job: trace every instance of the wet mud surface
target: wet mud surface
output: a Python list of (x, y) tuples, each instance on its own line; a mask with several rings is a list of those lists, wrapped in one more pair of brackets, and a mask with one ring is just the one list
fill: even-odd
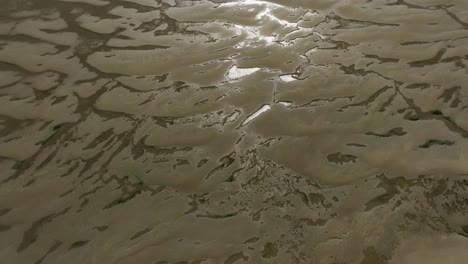
[(0, 255), (5, 263), (217, 264), (265, 263), (370, 264), (466, 264), (468, 259), (468, 2), (464, 0), (315, 0), (224, 1), (142, 0), (0, 0), (0, 221)]

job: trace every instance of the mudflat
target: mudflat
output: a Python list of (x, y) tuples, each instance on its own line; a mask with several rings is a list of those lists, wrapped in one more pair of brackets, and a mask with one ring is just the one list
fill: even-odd
[(0, 0), (0, 262), (10, 264), (240, 264), (244, 263), (357, 264), (468, 264), (468, 0), (199, 0)]

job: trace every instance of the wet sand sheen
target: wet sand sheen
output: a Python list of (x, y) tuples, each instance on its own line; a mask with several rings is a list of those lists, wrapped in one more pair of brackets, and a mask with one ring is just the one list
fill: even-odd
[(47, 0), (41, 1), (4, 0), (0, 13), (0, 255), (9, 263), (227, 263), (319, 263), (324, 264), (465, 263), (468, 234), (468, 7), (467, 1), (413, 0), (323, 0), (317, 1), (295, 0), (192, 1), (178, 0)]

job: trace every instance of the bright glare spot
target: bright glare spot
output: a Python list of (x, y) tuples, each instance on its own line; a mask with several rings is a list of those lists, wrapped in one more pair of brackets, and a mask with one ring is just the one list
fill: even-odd
[(290, 82), (298, 80), (292, 76), (294, 75), (290, 74), (288, 75), (281, 75), (280, 78), (283, 82)]
[(229, 70), (228, 74), (228, 78), (233, 79), (238, 79), (244, 77), (253, 73), (259, 70), (261, 68), (239, 68), (235, 65), (233, 65)]
[(278, 104), (280, 104), (284, 106), (288, 107), (292, 106), (292, 102), (280, 101), (282, 102), (278, 102)]
[(256, 118), (261, 114), (271, 109), (271, 106), (269, 105), (264, 105), (255, 112), (246, 118), (242, 124), (243, 125), (245, 125), (252, 121), (252, 120)]

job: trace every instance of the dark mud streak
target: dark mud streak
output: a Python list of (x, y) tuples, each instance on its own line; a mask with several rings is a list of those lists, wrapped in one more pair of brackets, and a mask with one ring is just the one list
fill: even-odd
[(381, 63), (396, 63), (400, 61), (400, 59), (396, 58), (384, 58), (377, 55), (367, 54), (365, 54), (364, 57), (367, 58), (375, 59), (379, 61)]
[(246, 261), (249, 259), (247, 255), (246, 257), (243, 253), (244, 252), (240, 252), (235, 254), (234, 254), (227, 258), (224, 262), (224, 264), (233, 264), (241, 260)]
[(77, 241), (73, 243), (69, 246), (68, 250), (71, 250), (76, 249), (82, 247), (86, 245), (91, 241), (87, 240), (80, 240), (82, 241)]
[(108, 226), (99, 226), (92, 228), (95, 229), (99, 231), (100, 232), (102, 232), (108, 229)]
[(222, 171), (226, 168), (230, 166), (234, 163), (236, 155), (236, 151), (235, 153), (234, 151), (229, 154), (219, 159), (219, 161), (221, 164), (210, 171), (205, 177), (205, 179), (208, 179), (213, 176), (213, 175)]
[(33, 263), (36, 264), (40, 264), (44, 262), (44, 261), (47, 257), (48, 256), (57, 250), (63, 243), (64, 242), (59, 241), (55, 241), (53, 244), (43, 256), (35, 262)]
[(422, 6), (411, 4), (403, 0), (396, 0), (395, 3), (386, 4), (389, 6), (401, 5), (405, 6), (409, 8), (418, 9), (428, 9), (428, 7), (424, 7)]
[(339, 153), (334, 153), (327, 155), (327, 160), (330, 162), (342, 165), (342, 164), (349, 163), (356, 163), (358, 159), (359, 158), (353, 155), (347, 154), (346, 154), (338, 152)]
[(39, 165), (39, 166), (35, 169), (38, 170), (44, 167), (45, 166), (54, 159), (59, 150), (56, 148), (55, 150), (51, 152), (49, 156), (40, 164)]
[(329, 16), (329, 19), (330, 18), (338, 22), (341, 25), (334, 28), (332, 29), (350, 29), (367, 27), (371, 26), (388, 27), (396, 27), (400, 26), (400, 24), (388, 23), (384, 23), (372, 21), (359, 20), (355, 19), (346, 19), (339, 16), (335, 14)]
[(139, 238), (143, 236), (153, 230), (153, 228), (149, 228), (142, 230), (138, 232), (130, 238), (130, 240), (134, 240)]
[(133, 191), (123, 197), (119, 197), (119, 198), (111, 202), (102, 208), (104, 210), (110, 209), (121, 204), (123, 204), (131, 200), (137, 196), (138, 195), (142, 193), (142, 190), (137, 190)]
[(239, 212), (234, 212), (236, 213), (230, 213), (221, 215), (205, 214), (198, 214), (195, 216), (203, 218), (218, 219), (223, 219), (233, 217), (239, 214)]
[(399, 136), (403, 136), (407, 134), (408, 133), (404, 131), (403, 128), (399, 127), (397, 128), (391, 129), (391, 130), (384, 134), (382, 134), (371, 132), (366, 133), (366, 135), (370, 135), (378, 137), (386, 137)]
[(462, 89), (462, 87), (460, 86), (456, 86), (451, 88), (445, 89), (438, 99), (443, 99), (445, 103), (447, 103), (451, 101), (450, 106), (450, 107), (455, 108), (457, 108), (460, 104), (462, 102), (460, 98), (460, 92)]
[(265, 244), (263, 249), (262, 256), (263, 258), (267, 258), (267, 259), (275, 257), (279, 254), (278, 253), (277, 245), (274, 243), (269, 242)]
[(38, 240), (39, 234), (38, 234), (41, 227), (51, 222), (56, 218), (67, 213), (71, 208), (72, 207), (67, 207), (69, 208), (66, 208), (62, 211), (58, 213), (53, 213), (43, 217), (37, 221), (33, 222), (30, 228), (24, 232), (22, 240), (16, 250), (17, 252), (21, 252), (28, 248), (32, 244)]
[(362, 260), (360, 264), (388, 264), (388, 258), (383, 254), (379, 254), (374, 247), (369, 247), (363, 251), (364, 255), (364, 259)]
[(5, 209), (0, 209), (0, 217), (6, 215), (14, 209), (11, 208), (3, 208)]
[(447, 140), (444, 140), (433, 139), (429, 140), (425, 143), (424, 144), (419, 146), (421, 148), (429, 148), (435, 145), (446, 146), (451, 146), (455, 144), (455, 142)]
[(11, 226), (7, 225), (0, 224), (0, 232), (5, 232), (11, 229)]
[(89, 199), (84, 199), (81, 203), (79, 207), (76, 211), (78, 213), (82, 211), (85, 206), (89, 204), (90, 200), (89, 202)]
[(60, 198), (64, 197), (70, 194), (75, 190), (77, 189), (75, 188), (73, 188), (59, 195), (59, 199)]
[(408, 64), (412, 67), (416, 67), (416, 68), (420, 67), (424, 67), (426, 66), (435, 64), (441, 61), (441, 59), (443, 56), (447, 51), (447, 49), (442, 49), (438, 51), (434, 57), (426, 60), (417, 61), (409, 62)]
[(430, 87), (431, 87), (431, 85), (426, 83), (418, 83), (414, 84), (411, 84), (406, 86), (405, 88), (408, 89), (426, 89)]
[(103, 188), (103, 186), (96, 186), (96, 187), (91, 190), (90, 190), (86, 192), (85, 192), (79, 196), (79, 200), (80, 199), (84, 198), (92, 194), (94, 194), (99, 190)]
[(408, 98), (397, 88), (398, 92), (406, 102), (412, 111), (408, 112), (405, 116), (405, 119), (413, 121), (424, 120), (429, 120), (433, 119), (442, 121), (448, 129), (454, 132), (459, 134), (463, 137), (468, 137), (468, 131), (463, 128), (459, 126), (454, 122), (453, 122), (451, 118), (444, 116), (442, 112), (438, 110), (436, 110), (429, 112), (425, 112), (419, 107), (415, 104), (413, 99)]
[(340, 111), (344, 110), (350, 107), (362, 106), (366, 106), (374, 102), (379, 96), (383, 94), (387, 91), (393, 88), (394, 87), (386, 86), (377, 91), (373, 94), (367, 99), (361, 102), (351, 104), (344, 106), (340, 109)]

